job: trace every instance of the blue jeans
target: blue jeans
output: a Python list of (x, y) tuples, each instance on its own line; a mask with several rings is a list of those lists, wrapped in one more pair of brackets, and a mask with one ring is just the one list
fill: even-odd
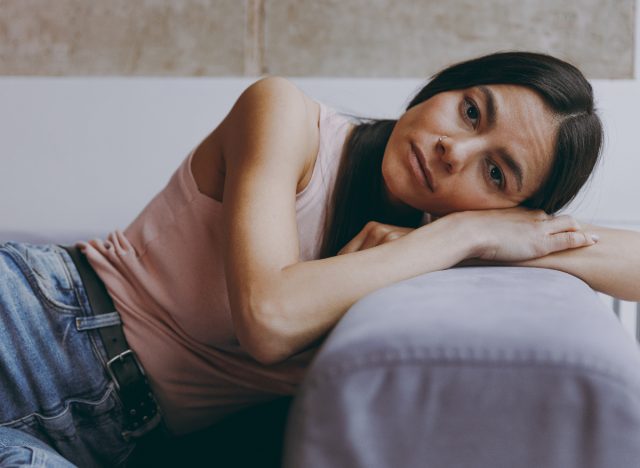
[(105, 322), (92, 315), (86, 293), (76, 269), (66, 251), (57, 245), (0, 244), (0, 466), (38, 466), (57, 467), (77, 465), (82, 467), (123, 465), (136, 444), (123, 433), (124, 422), (122, 405), (115, 390), (114, 384), (105, 370), (106, 353), (95, 328)]

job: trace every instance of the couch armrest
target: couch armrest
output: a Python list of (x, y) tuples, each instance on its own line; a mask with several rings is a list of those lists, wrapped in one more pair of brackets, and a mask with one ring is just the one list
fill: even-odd
[(333, 330), (314, 359), (289, 414), (284, 452), (285, 467), (406, 467), (570, 468), (635, 466), (640, 458), (640, 352), (635, 342), (593, 290), (573, 276), (555, 270), (508, 267), (468, 267), (430, 273), (381, 289), (357, 302)]

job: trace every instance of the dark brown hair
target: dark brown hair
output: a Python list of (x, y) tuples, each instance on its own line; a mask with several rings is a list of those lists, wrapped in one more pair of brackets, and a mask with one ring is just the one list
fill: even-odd
[[(408, 109), (442, 92), (469, 88), (480, 85), (503, 84), (521, 85), (534, 90), (559, 120), (552, 166), (550, 172), (537, 191), (520, 205), (553, 213), (565, 206), (573, 199), (588, 179), (599, 158), (603, 139), (602, 123), (595, 111), (592, 87), (580, 71), (569, 63), (548, 55), (528, 52), (500, 52), (453, 65), (438, 73), (418, 92), (408, 105)], [(361, 119), (347, 139), (325, 225), (325, 233), (321, 250), (321, 258), (333, 256), (361, 230), (369, 220), (402, 226), (418, 227), (423, 213), (403, 214), (387, 212), (381, 166), (386, 145), (397, 120)]]

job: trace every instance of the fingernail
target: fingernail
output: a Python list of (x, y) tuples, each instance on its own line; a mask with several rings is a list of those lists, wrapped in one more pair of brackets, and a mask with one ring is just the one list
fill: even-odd
[(591, 234), (591, 239), (595, 242), (599, 241), (600, 238), (599, 237), (597, 234)]

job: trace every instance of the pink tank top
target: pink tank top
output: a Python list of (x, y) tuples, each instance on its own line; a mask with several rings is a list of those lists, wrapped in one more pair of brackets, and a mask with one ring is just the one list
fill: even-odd
[[(172, 176), (166, 187), (156, 195), (128, 228), (110, 233), (105, 241), (97, 240), (79, 244), (91, 264), (104, 282), (122, 317), (126, 338), (145, 369), (169, 429), (178, 435), (211, 425), (224, 416), (254, 404), (294, 393), (317, 349), (312, 347), (276, 365), (265, 366), (252, 359), (240, 346), (233, 329), (223, 264), (222, 204), (199, 192), (191, 171), (192, 151)], [(310, 183), (295, 197), (301, 261), (318, 258), (326, 207), (335, 182), (341, 153), (350, 124), (349, 119), (320, 103), (320, 145)]]

